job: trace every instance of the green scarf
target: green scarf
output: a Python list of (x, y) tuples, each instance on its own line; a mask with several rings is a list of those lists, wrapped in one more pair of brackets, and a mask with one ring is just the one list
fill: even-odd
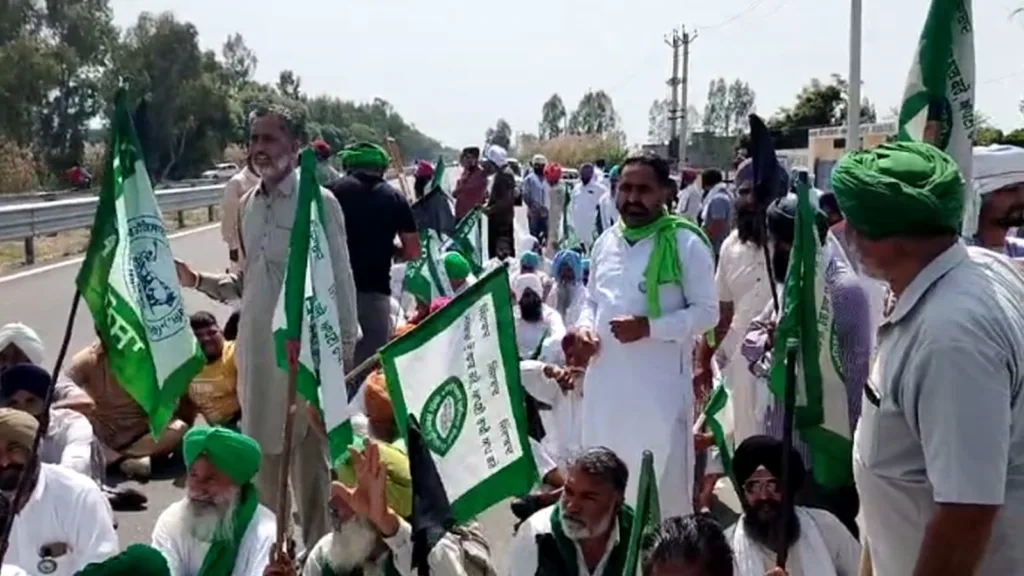
[(252, 483), (242, 486), (240, 502), (235, 511), (233, 540), (227, 541), (215, 541), (210, 547), (204, 559), (198, 576), (229, 576), (233, 572), (239, 548), (244, 535), (254, 516), (259, 503), (257, 490)]
[[(633, 512), (631, 508), (624, 505), (618, 516), (618, 542), (612, 550), (601, 576), (620, 576), (624, 573), (627, 551), (633, 520)], [(560, 505), (552, 506), (551, 528), (557, 547), (570, 575), (579, 574), (579, 569), (575, 544), (565, 533), (562, 524), (560, 513)]]
[(711, 249), (711, 243), (701, 228), (687, 219), (673, 215), (662, 209), (661, 215), (653, 221), (643, 226), (634, 228), (628, 226), (620, 219), (619, 225), (624, 237), (631, 245), (652, 236), (654, 245), (644, 272), (644, 281), (649, 318), (659, 318), (662, 312), (659, 295), (659, 286), (666, 284), (682, 284), (682, 269), (679, 262), (676, 230), (685, 229), (695, 234)]

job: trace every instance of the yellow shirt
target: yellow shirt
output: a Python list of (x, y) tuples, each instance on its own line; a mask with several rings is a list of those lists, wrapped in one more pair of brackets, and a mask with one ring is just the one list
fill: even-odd
[(222, 356), (216, 361), (206, 365), (203, 371), (194, 378), (189, 387), (188, 395), (208, 423), (212, 425), (226, 425), (241, 411), (237, 393), (237, 370), (235, 360), (235, 342), (227, 341), (224, 346)]

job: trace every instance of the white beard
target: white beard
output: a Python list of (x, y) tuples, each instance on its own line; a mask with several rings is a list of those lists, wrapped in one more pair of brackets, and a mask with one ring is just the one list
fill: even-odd
[(375, 528), (367, 521), (361, 518), (355, 517), (336, 528), (332, 534), (331, 545), (328, 554), (328, 562), (333, 570), (341, 574), (345, 574), (372, 561), (379, 541), (379, 536)]
[(614, 510), (610, 511), (596, 526), (589, 526), (570, 517), (567, 517), (559, 505), (559, 513), (561, 518), (563, 530), (568, 538), (574, 541), (586, 540), (606, 534), (611, 527), (612, 521), (614, 514)]
[(233, 540), (235, 531), (234, 516), (239, 503), (240, 490), (236, 488), (230, 495), (219, 502), (213, 504), (195, 500), (186, 497), (181, 519), (183, 531), (193, 538), (202, 542), (209, 542)]
[(560, 281), (556, 286), (556, 310), (564, 317), (572, 303), (573, 299), (575, 286), (571, 284), (564, 284)]

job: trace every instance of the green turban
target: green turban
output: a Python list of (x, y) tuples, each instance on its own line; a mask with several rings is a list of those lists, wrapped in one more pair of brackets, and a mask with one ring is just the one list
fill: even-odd
[(609, 180), (617, 180), (620, 178), (621, 166), (619, 165), (614, 165), (608, 173)]
[(869, 150), (847, 153), (836, 165), (831, 176), (831, 183), (837, 202), (849, 225), (859, 234), (871, 239), (884, 239), (899, 236), (923, 236), (943, 234), (960, 234), (962, 219), (964, 184), (958, 166), (950, 156), (930, 144), (915, 142), (896, 142)]
[(249, 484), (260, 468), (261, 452), (258, 442), (247, 436), (224, 427), (194, 427), (185, 434), (183, 441), (183, 452), (186, 465), (190, 467), (199, 456), (205, 456), (219, 470), (228, 476), (238, 486)]
[(470, 265), (466, 259), (458, 252), (446, 252), (443, 257), (443, 263), (446, 274), (450, 280), (466, 280), (472, 273)]
[(127, 547), (123, 552), (104, 561), (91, 563), (78, 572), (76, 576), (171, 576), (167, 561), (161, 552), (149, 546), (141, 544), (134, 544)]
[(360, 142), (355, 144), (348, 146), (340, 153), (342, 165), (347, 170), (358, 170), (363, 169), (383, 172), (388, 169), (389, 157), (385, 150), (381, 147), (369, 142)]

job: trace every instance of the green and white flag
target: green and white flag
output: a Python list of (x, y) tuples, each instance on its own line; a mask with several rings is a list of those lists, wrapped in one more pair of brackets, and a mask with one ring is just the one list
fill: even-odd
[(484, 276), (411, 331), (381, 349), (380, 356), (399, 429), (405, 438), (410, 414), (418, 419), (424, 440), (435, 462), (457, 523), (463, 523), (509, 497), (528, 493), (539, 477), (528, 440), (525, 393), (520, 380), (519, 363), (507, 270), (502, 266)]
[(563, 208), (559, 230), (559, 240), (558, 245), (560, 250), (570, 250), (578, 248), (581, 243), (571, 223), (570, 214), (572, 206), (572, 188), (563, 182), (558, 185), (563, 196)]
[(346, 452), (353, 439), (350, 417), (353, 412), (344, 382), (345, 372), (333, 266), (324, 221), (323, 201), (316, 175), (316, 158), (311, 148), (301, 152), (297, 203), (294, 223), (291, 231), (287, 267), (272, 321), (277, 366), (288, 372), (287, 342), (298, 342), (300, 346), (296, 379), (296, 393), (319, 410), (328, 436), (331, 463)]
[(435, 165), (432, 179), (427, 188), (427, 192), (437, 188), (447, 193), (451, 192), (447, 188), (447, 180), (444, 176), (445, 172), (445, 165), (443, 157), (439, 156), (438, 160)]
[(644, 536), (657, 528), (661, 521), (660, 507), (657, 480), (654, 470), (653, 454), (649, 451), (643, 452), (638, 488), (637, 500), (634, 509), (634, 517), (627, 545), (627, 553), (622, 576), (634, 576), (637, 571)]
[(403, 291), (413, 295), (418, 302), (430, 304), (435, 298), (451, 296), (454, 292), (447, 275), (443, 264), (442, 241), (438, 232), (432, 229), (420, 229), (421, 255), (419, 259), (406, 265), (403, 286)]
[(719, 375), (706, 404), (701, 418), (695, 427), (695, 432), (699, 432), (705, 425), (711, 431), (726, 477), (732, 474), (732, 459), (735, 449), (735, 418), (734, 407), (724, 376)]
[[(975, 59), (971, 0), (932, 0), (907, 81), (899, 114), (898, 138), (902, 141), (927, 141), (942, 149), (955, 159), (965, 179), (969, 182), (972, 174), (972, 141), (976, 129), (975, 106)], [(964, 205), (966, 232), (972, 237), (981, 200), (969, 192)]]
[(105, 173), (86, 257), (76, 279), (77, 288), (90, 309), (96, 330), (104, 346), (110, 367), (118, 383), (142, 408), (148, 416), (151, 433), (156, 437), (164, 430), (193, 377), (205, 367), (205, 357), (191, 330), (162, 216), (148, 175), (127, 104), (126, 90), (122, 88), (116, 93)]
[(483, 271), (485, 263), (490, 260), (488, 245), (488, 220), (480, 207), (476, 207), (459, 220), (451, 237), (445, 245), (445, 250), (454, 250), (463, 255), (471, 265), (474, 274), (479, 274)]
[(847, 391), (839, 369), (840, 364), (831, 303), (825, 289), (826, 251), (819, 246), (815, 215), (810, 199), (810, 187), (803, 185), (798, 187), (798, 209), (795, 225), (795, 235), (782, 298), (782, 311), (775, 334), (769, 388), (777, 399), (784, 400), (786, 387), (786, 351), (791, 342), (797, 346), (796, 387), (794, 417), (794, 428), (807, 446), (813, 462), (814, 479), (825, 488), (842, 487), (852, 481), (852, 429), (848, 409)]

